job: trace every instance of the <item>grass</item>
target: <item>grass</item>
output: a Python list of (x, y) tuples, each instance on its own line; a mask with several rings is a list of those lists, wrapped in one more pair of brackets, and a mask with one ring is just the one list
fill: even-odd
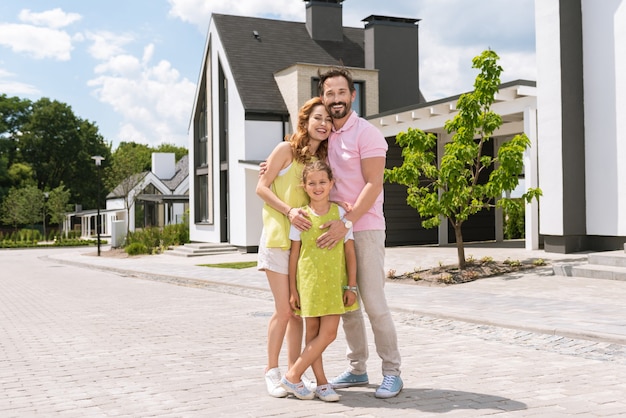
[(219, 268), (238, 269), (242, 269), (254, 267), (258, 264), (257, 263), (256, 261), (248, 261), (246, 262), (233, 262), (229, 263), (209, 264), (201, 264), (198, 266), (207, 267)]

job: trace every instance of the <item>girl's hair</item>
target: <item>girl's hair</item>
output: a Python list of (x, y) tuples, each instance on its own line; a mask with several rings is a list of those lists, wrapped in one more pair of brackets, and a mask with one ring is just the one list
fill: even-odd
[(328, 174), (328, 179), (332, 181), (333, 179), (333, 175), (332, 171), (330, 167), (326, 162), (319, 160), (308, 163), (305, 166), (302, 173), (302, 183), (306, 185), (306, 179), (309, 173), (320, 171), (324, 171)]
[[(298, 162), (305, 164), (311, 161), (312, 157), (315, 157), (319, 160), (325, 160), (327, 156), (328, 145), (327, 140), (321, 142), (315, 154), (311, 154), (309, 147), (310, 139), (308, 132), (308, 122), (314, 110), (317, 106), (325, 106), (319, 97), (314, 97), (306, 102), (299, 111), (296, 131), (289, 139), (294, 156)], [(328, 129), (331, 129), (330, 125)]]

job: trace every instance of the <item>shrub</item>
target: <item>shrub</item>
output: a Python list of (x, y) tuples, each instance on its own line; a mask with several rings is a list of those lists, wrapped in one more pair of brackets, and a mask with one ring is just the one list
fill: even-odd
[[(525, 237), (525, 214), (524, 205), (522, 204), (518, 206), (512, 206), (507, 210), (503, 212), (504, 220), (504, 234), (506, 239), (519, 239)], [(515, 200), (521, 200), (520, 198)]]
[(144, 244), (140, 242), (134, 242), (125, 247), (125, 252), (130, 255), (137, 255), (148, 254), (149, 252), (148, 247)]

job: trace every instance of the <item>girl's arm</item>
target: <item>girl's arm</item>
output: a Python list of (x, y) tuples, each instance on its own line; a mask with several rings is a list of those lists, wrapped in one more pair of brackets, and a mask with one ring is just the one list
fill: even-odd
[[(354, 240), (348, 239), (344, 244), (344, 248), (346, 261), (346, 265), (348, 277), (348, 287), (352, 288), (356, 288), (357, 284), (356, 277), (357, 267), (356, 260), (356, 256), (354, 244)], [(350, 290), (344, 290), (343, 296), (344, 306), (350, 306), (354, 304), (357, 300), (357, 292)]]
[(297, 289), (297, 266), (300, 253), (301, 241), (297, 241), (291, 240), (291, 247), (289, 259), (289, 265), (288, 274), (289, 280), (290, 298), (290, 302), (291, 308), (295, 310), (300, 308), (300, 304), (299, 295)]

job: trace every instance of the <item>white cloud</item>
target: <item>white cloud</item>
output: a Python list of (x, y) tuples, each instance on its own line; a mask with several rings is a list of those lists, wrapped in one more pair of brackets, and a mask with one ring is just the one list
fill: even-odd
[(95, 32), (87, 32), (85, 35), (87, 39), (94, 43), (88, 48), (89, 53), (96, 59), (101, 60), (106, 60), (111, 58), (124, 52), (124, 46), (133, 41), (133, 37), (131, 35), (117, 34), (106, 31), (99, 31)]
[(130, 77), (140, 73), (142, 66), (138, 59), (132, 55), (122, 54), (123, 55), (118, 55), (111, 58), (105, 62), (96, 66), (94, 70), (95, 74), (102, 74), (107, 73), (118, 76)]
[(180, 74), (167, 60), (162, 60), (155, 65), (151, 65), (151, 59), (154, 53), (154, 46), (150, 44), (144, 48), (142, 59), (126, 54), (115, 55), (96, 67), (96, 72), (99, 76), (89, 81), (88, 85), (94, 88), (94, 95), (102, 102), (111, 106), (123, 119), (116, 141), (131, 141), (149, 144), (173, 143), (179, 146), (187, 146), (187, 125), (195, 91), (195, 84), (185, 78), (181, 78)]
[(43, 26), (56, 29), (64, 27), (82, 19), (82, 15), (75, 13), (67, 13), (58, 7), (57, 8), (39, 13), (32, 12), (28, 9), (22, 10), (19, 14), (20, 21), (38, 26)]
[(0, 67), (0, 92), (1, 92), (9, 96), (23, 96), (36, 95), (40, 93), (40, 92), (35, 86), (28, 84), (11, 80), (10, 79), (16, 75)]
[(23, 53), (31, 56), (36, 59), (52, 58), (61, 61), (68, 61), (71, 57), (71, 52), (73, 49), (71, 37), (66, 32), (53, 29), (21, 24), (0, 24), (0, 44), (10, 48), (17, 53)]
[(291, 0), (275, 0), (267, 2), (263, 2), (256, 0), (242, 0), (234, 1), (212, 0), (168, 0), (171, 7), (170, 11), (170, 15), (183, 21), (192, 23), (199, 27), (202, 31), (206, 30), (210, 19), (211, 13), (219, 13), (246, 16), (270, 16), (277, 19), (285, 20), (302, 21), (305, 15), (304, 2)]

